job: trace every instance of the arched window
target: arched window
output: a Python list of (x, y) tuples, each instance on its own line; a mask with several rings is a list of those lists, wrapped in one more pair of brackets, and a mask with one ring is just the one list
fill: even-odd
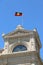
[(22, 51), (24, 51), (28, 49), (23, 45), (19, 45), (17, 46), (13, 49), (13, 52)]

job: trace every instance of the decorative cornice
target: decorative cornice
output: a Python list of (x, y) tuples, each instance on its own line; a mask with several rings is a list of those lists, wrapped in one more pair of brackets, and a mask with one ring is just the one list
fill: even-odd
[(25, 56), (29, 56), (30, 55), (31, 57), (31, 54), (38, 54), (34, 51), (29, 52), (27, 51), (23, 51), (21, 52), (16, 52), (5, 54), (0, 54), (0, 59), (3, 58), (7, 58), (16, 57), (20, 56), (18, 57)]
[(4, 38), (13, 38), (24, 37), (28, 36), (33, 35), (33, 32), (29, 32), (31, 33), (20, 33), (8, 36), (4, 36)]

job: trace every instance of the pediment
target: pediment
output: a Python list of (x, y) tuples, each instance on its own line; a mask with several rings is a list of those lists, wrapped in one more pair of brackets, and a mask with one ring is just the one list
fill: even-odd
[(23, 30), (16, 30), (14, 31), (9, 33), (3, 36), (4, 37), (6, 38), (9, 37), (17, 36), (25, 34), (30, 32), (31, 31)]
[(27, 35), (31, 32), (32, 33), (34, 31), (30, 31), (29, 29), (29, 31), (24, 29), (21, 25), (18, 25), (16, 28), (16, 30), (7, 34), (3, 35), (3, 38), (9, 38), (13, 37), (22, 36), (24, 35), (24, 37), (27, 33)]

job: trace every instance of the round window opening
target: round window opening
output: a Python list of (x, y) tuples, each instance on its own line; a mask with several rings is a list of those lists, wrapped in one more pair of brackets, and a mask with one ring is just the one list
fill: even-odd
[(19, 45), (17, 46), (13, 49), (13, 52), (22, 51), (24, 51), (28, 49), (23, 45)]

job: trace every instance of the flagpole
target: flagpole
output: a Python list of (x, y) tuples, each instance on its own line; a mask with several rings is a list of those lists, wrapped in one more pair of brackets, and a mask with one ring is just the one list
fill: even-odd
[(22, 27), (23, 25), (23, 14), (22, 16)]
[(22, 21), (21, 22), (22, 27), (23, 25), (23, 16), (22, 12), (15, 12), (15, 16), (21, 17)]

